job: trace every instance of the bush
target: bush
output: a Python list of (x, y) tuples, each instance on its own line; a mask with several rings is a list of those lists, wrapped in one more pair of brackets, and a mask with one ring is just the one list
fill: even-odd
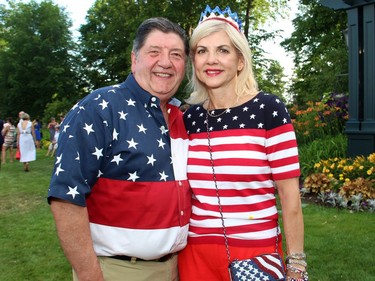
[(354, 158), (330, 158), (321, 160), (314, 165), (314, 172), (306, 177), (303, 182), (303, 193), (312, 193), (319, 194), (319, 198), (323, 203), (327, 203), (333, 206), (338, 206), (356, 210), (366, 210), (375, 211), (375, 152), (367, 157), (362, 156), (358, 156)]
[(299, 144), (307, 144), (315, 140), (331, 136), (339, 135), (343, 133), (345, 128), (345, 123), (348, 118), (348, 95), (332, 93), (324, 101), (314, 102), (308, 102), (307, 105), (302, 107), (294, 104), (289, 110)]

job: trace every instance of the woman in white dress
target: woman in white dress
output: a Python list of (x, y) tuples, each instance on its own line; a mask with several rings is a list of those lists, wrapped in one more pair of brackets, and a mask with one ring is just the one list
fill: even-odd
[(20, 162), (24, 163), (24, 171), (27, 172), (29, 171), (29, 162), (36, 160), (36, 151), (35, 142), (36, 138), (34, 128), (30, 120), (30, 116), (26, 113), (21, 114), (21, 121), (18, 123), (17, 138), (21, 156), (20, 158)]

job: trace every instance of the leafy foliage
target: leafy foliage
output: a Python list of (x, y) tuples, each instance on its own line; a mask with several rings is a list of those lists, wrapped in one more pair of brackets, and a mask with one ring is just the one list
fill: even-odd
[(347, 27), (347, 17), (345, 11), (334, 11), (322, 6), (318, 0), (300, 0), (300, 10), (297, 16), (293, 21), (295, 29), (291, 37), (281, 42), (288, 52), (292, 52), (294, 56), (294, 62), (296, 67), (294, 80), (290, 91), (293, 95), (294, 99), (297, 104), (304, 104), (308, 101), (318, 101), (322, 99), (322, 94), (331, 92), (348, 93), (348, 56), (346, 47), (342, 32)]
[(69, 98), (73, 97), (76, 93), (75, 89), (76, 79), (73, 69), (71, 51), (74, 47), (69, 30), (70, 22), (63, 10), (49, 1), (42, 2), (38, 5), (34, 0), (27, 4), (10, 2), (10, 9), (5, 9), (3, 5), (0, 20), (2, 28), (0, 30), (0, 41), (4, 43), (0, 51), (0, 97), (2, 101), (0, 108), (3, 113), (10, 116), (15, 116), (21, 109), (27, 112), (33, 117), (40, 116), (47, 103), (51, 101), (53, 96), (59, 98), (63, 96)]

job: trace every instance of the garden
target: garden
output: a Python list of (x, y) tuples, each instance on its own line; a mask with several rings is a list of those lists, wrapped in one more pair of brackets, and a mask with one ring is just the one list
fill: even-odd
[(352, 211), (362, 211), (375, 212), (375, 153), (365, 156), (358, 156), (354, 158), (346, 158), (347, 144), (347, 139), (344, 133), (345, 123), (348, 118), (347, 95), (332, 93), (320, 102), (310, 102), (303, 108), (294, 105), (289, 109), (296, 132), (299, 149), (302, 175), (301, 180), (301, 190), (302, 198), (309, 199), (314, 199), (315, 203), (338, 208), (348, 209)]
[[(374, 235), (375, 231), (374, 216), (374, 175), (375, 153), (368, 156), (359, 156), (353, 159), (345, 157), (347, 140), (344, 133), (344, 125), (348, 115), (346, 96), (332, 94), (322, 102), (309, 103), (304, 109), (293, 106), (289, 108), (299, 144), (299, 150), (302, 174), (301, 179), (301, 190), (305, 228), (305, 249), (307, 256), (310, 281), (373, 281), (375, 274), (374, 260), (375, 248)], [(52, 281), (71, 280), (71, 269), (59, 244), (52, 216), (46, 200), (48, 186), (55, 159), (45, 155), (49, 142), (44, 139), (42, 148), (37, 151), (37, 161), (31, 162), (29, 174), (24, 172), (20, 162), (4, 164), (0, 170), (0, 246), (0, 281), (24, 280), (37, 281)]]

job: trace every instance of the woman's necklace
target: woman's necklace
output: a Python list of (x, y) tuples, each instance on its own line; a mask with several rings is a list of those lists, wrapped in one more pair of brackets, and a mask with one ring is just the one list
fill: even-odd
[[(214, 115), (215, 109), (210, 110), (209, 107), (210, 109), (211, 102), (209, 98), (208, 101), (207, 110), (206, 110), (208, 115), (211, 117), (215, 118), (219, 117), (225, 113), (229, 113), (230, 111), (230, 107), (229, 107), (224, 110), (220, 113), (215, 115), (215, 113)], [(237, 101), (231, 106), (232, 107), (234, 107), (237, 103)]]

